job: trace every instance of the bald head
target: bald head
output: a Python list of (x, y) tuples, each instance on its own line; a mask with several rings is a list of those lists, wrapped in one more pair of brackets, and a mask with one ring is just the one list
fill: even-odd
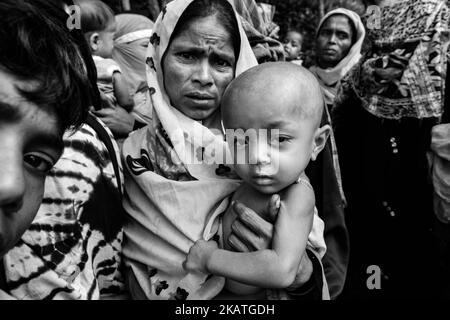
[[(321, 118), (324, 104), (323, 97), (320, 86), (314, 75), (304, 68), (288, 62), (275, 62), (273, 63), (265, 63), (250, 69), (243, 73), (233, 80), (225, 92), (222, 101), (222, 111), (224, 122), (228, 123), (234, 119), (241, 116), (245, 113), (249, 113), (256, 117), (257, 116), (269, 118), (276, 116), (280, 116), (290, 118), (295, 117), (303, 120), (307, 119), (315, 124), (315, 128), (320, 125)], [(247, 110), (241, 110), (244, 105)]]

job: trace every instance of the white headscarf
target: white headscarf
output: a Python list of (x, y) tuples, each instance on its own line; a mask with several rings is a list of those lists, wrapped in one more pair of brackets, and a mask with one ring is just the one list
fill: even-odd
[(332, 68), (323, 69), (318, 66), (311, 67), (310, 69), (317, 77), (323, 89), (327, 105), (333, 104), (335, 96), (337, 92), (337, 87), (339, 82), (351, 68), (357, 64), (361, 57), (361, 50), (365, 35), (365, 29), (360, 17), (353, 11), (342, 8), (338, 8), (327, 13), (322, 19), (318, 27), (318, 33), (323, 24), (330, 16), (338, 14), (344, 15), (352, 21), (355, 27), (356, 33), (356, 40), (346, 56), (334, 67)]
[[(183, 1), (174, 1), (168, 4), (166, 12), (158, 18), (154, 30), (154, 35), (158, 36), (159, 46), (149, 45), (147, 61), (152, 61), (156, 69), (147, 66), (147, 75), (148, 85), (153, 93), (152, 98), (155, 113), (167, 134), (178, 156), (184, 163), (188, 167), (189, 171), (194, 177), (199, 178), (206, 175), (210, 177), (210, 170), (205, 170), (205, 166), (194, 165), (190, 165), (190, 159), (192, 159), (190, 152), (193, 148), (188, 145), (193, 144), (195, 148), (211, 146), (212, 143), (219, 144), (215, 150), (221, 150), (220, 145), (224, 144), (222, 137), (215, 136), (212, 132), (197, 121), (187, 117), (170, 104), (170, 99), (165, 90), (162, 69), (162, 58), (167, 48), (173, 31), (179, 18), (186, 8), (193, 0), (185, 0)], [(246, 70), (256, 65), (257, 62), (246, 36), (245, 32), (241, 26), (240, 19), (236, 16), (238, 22), (241, 42), (240, 53), (236, 63), (235, 77), (236, 77)], [(204, 159), (207, 161), (212, 159)]]

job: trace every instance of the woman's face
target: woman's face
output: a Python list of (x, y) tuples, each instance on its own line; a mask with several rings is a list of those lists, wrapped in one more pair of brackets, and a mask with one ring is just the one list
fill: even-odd
[(230, 34), (222, 25), (214, 15), (193, 21), (172, 41), (165, 54), (163, 62), (164, 85), (172, 105), (188, 117), (197, 120), (204, 120), (209, 118), (219, 107), (224, 90), (234, 77), (236, 59)]
[(319, 66), (323, 68), (331, 68), (336, 66), (342, 59), (346, 57), (352, 45), (352, 40), (353, 34), (349, 19), (348, 17), (341, 15), (332, 15), (322, 25), (317, 38), (317, 53)]

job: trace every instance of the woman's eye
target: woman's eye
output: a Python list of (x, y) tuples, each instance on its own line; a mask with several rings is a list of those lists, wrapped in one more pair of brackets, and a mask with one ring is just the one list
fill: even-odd
[(35, 170), (36, 170), (43, 173), (47, 173), (53, 167), (54, 163), (51, 161), (40, 156), (32, 154), (29, 154), (24, 156), (24, 161)]
[(181, 53), (179, 53), (178, 56), (186, 60), (194, 60), (195, 58), (196, 57), (192, 54), (183, 52)]
[(222, 59), (217, 59), (216, 64), (221, 67), (228, 67), (232, 65), (227, 61)]

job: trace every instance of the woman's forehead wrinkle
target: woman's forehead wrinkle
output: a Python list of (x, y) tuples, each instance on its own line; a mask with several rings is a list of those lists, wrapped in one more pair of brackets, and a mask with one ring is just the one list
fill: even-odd
[(202, 42), (208, 45), (212, 45), (220, 47), (224, 46), (227, 42), (228, 39), (227, 38), (225, 35), (221, 35), (204, 33), (199, 35)]
[(204, 33), (206, 34), (199, 35), (195, 37), (195, 41), (191, 42), (201, 50), (203, 50), (209, 54), (213, 52), (222, 53), (220, 54), (232, 53), (233, 49), (227, 38), (224, 36), (220, 36), (208, 34)]

